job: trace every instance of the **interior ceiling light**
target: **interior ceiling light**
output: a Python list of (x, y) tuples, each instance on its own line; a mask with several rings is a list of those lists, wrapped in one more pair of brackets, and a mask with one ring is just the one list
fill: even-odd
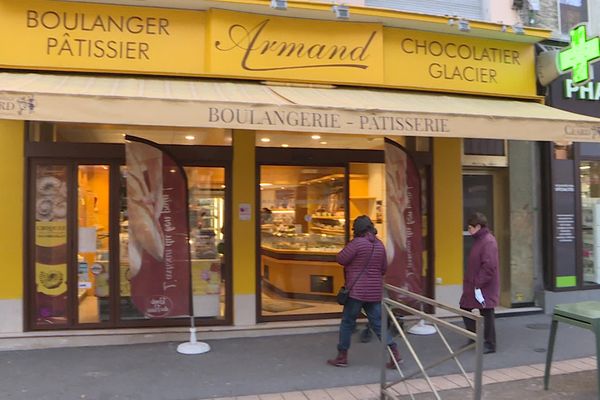
[(260, 142), (267, 143), (271, 141), (271, 139), (267, 137), (264, 137), (260, 139), (262, 141)]
[(191, 135), (186, 135), (185, 138), (186, 140), (190, 140), (190, 141), (195, 139), (195, 136)]
[(259, 186), (261, 187), (265, 187), (272, 186), (272, 183), (268, 183), (264, 182), (266, 183), (260, 183)]
[(321, 141), (320, 144), (324, 145), (328, 143), (327, 141)]
[(270, 5), (270, 7), (279, 10), (286, 10), (287, 8), (287, 0), (271, 0)]
[(315, 134), (310, 137), (315, 140), (318, 140), (322, 137), (319, 135)]
[(280, 144), (282, 145), (280, 146), (286, 148), (290, 146), (287, 144)]

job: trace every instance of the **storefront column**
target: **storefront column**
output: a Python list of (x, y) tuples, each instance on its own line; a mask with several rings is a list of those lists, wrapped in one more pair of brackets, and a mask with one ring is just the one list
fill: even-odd
[(256, 180), (255, 173), (256, 169), (255, 160), (255, 131), (233, 130), (233, 161), (232, 182), (233, 186), (232, 195), (233, 199), (232, 206), (232, 240), (233, 266), (232, 270), (234, 303), (234, 325), (254, 325), (256, 321), (256, 208), (255, 200)]
[(535, 291), (543, 289), (541, 279), (537, 280), (538, 287), (536, 287), (536, 276), (541, 278), (540, 249), (540, 218), (539, 211), (540, 207), (538, 195), (541, 191), (539, 177), (539, 164), (536, 157), (536, 146), (535, 142), (519, 141), (509, 141), (510, 216), (510, 302), (514, 304), (534, 302)]
[(0, 253), (2, 257), (0, 264), (0, 314), (0, 333), (17, 332), (23, 332), (23, 248), (24, 166), (24, 121), (0, 120), (0, 156), (3, 166), (0, 170), (0, 220), (2, 224), (0, 231)]
[(433, 150), (433, 164), (434, 240), (436, 300), (451, 305), (457, 306), (462, 291), (463, 261), (462, 190), (461, 139), (445, 138), (434, 138)]

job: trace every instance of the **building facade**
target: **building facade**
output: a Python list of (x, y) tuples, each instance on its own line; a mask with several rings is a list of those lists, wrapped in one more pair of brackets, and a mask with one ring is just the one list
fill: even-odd
[(5, 189), (0, 212), (5, 222), (1, 242), (4, 278), (0, 285), (1, 333), (16, 336), (31, 331), (187, 326), (188, 318), (152, 319), (140, 314), (131, 303), (129, 238), (124, 135), (134, 135), (163, 144), (184, 167), (188, 178), (194, 317), (198, 326), (255, 326), (266, 321), (336, 318), (342, 309), (333, 300), (344, 278), (334, 256), (350, 238), (351, 220), (364, 213), (371, 216), (386, 239), (384, 136), (401, 143), (417, 161), (423, 190), (423, 258), (426, 295), (456, 305), (460, 294), (464, 258), (470, 242), (464, 235), (464, 217), (474, 210), (486, 212), (502, 247), (502, 306), (511, 307), (534, 304), (538, 282), (539, 223), (535, 141), (569, 139), (568, 126), (576, 126), (583, 140), (594, 140), (595, 119), (554, 110), (540, 104), (534, 75), (535, 44), (550, 35), (542, 29), (507, 30), (504, 23), (470, 21), (467, 28), (454, 17), (350, 6), (350, 20), (337, 20), (329, 4), (294, 2), (282, 11), (254, 1), (223, 2), (223, 8), (210, 8), (201, 2), (151, 3), (145, 6), (43, 1), (0, 2), (1, 36), (15, 38), (15, 45), (0, 49), (0, 134), (3, 167), (0, 180)]

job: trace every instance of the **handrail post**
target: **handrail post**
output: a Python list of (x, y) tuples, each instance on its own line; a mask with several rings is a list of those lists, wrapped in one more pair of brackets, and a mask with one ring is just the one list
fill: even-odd
[[(381, 358), (381, 362), (380, 369), (381, 373), (380, 378), (380, 400), (386, 400), (386, 397), (384, 393), (385, 389), (386, 381), (386, 369), (387, 343), (388, 329), (387, 306), (382, 298), (381, 305)], [(387, 293), (384, 288), (384, 298)]]

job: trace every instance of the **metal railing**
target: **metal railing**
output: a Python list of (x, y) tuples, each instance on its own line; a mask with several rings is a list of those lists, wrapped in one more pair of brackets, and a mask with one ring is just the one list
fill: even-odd
[[(480, 400), (482, 393), (483, 339), (483, 317), (461, 309), (444, 304), (401, 288), (386, 284), (384, 297), (382, 301), (382, 319), (381, 336), (382, 354), (380, 400), (399, 400), (399, 394), (392, 388), (397, 385), (403, 384), (410, 398), (414, 400), (414, 395), (406, 381), (418, 375), (422, 375), (436, 399), (441, 400), (440, 396), (426, 371), (451, 359), (455, 361), (462, 374), (473, 390), (473, 400)], [(449, 354), (441, 357), (424, 365), (415, 349), (412, 345), (397, 319), (394, 310), (401, 310), (404, 314), (413, 315), (432, 324)], [(390, 298), (389, 293), (394, 293), (403, 297), (447, 311), (451, 313), (450, 317), (465, 317), (475, 321), (476, 333), (471, 332), (436, 316), (424, 313), (424, 312)], [(386, 344), (390, 331), (388, 327), (388, 318), (393, 324), (396, 331), (407, 347), (419, 370), (407, 375), (406, 376), (394, 358), (390, 349)], [(456, 351), (452, 349), (440, 328), (456, 333), (474, 341), (474, 343), (463, 347)], [(472, 382), (458, 358), (460, 354), (472, 349), (475, 346), (475, 368)], [(386, 363), (388, 356), (393, 360), (396, 369), (400, 376), (396, 381), (387, 382)]]

